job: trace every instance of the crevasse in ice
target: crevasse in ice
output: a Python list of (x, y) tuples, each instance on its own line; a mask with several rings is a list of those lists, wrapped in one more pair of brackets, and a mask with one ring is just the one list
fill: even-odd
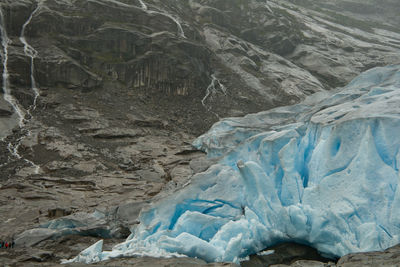
[(400, 191), (399, 185), (400, 147), (400, 66), (388, 66), (367, 71), (355, 79), (347, 86), (328, 95), (317, 94), (299, 104), (250, 115), (240, 118), (228, 118), (217, 123), (205, 134), (197, 139), (194, 144), (207, 152), (210, 157), (218, 158), (218, 164), (193, 177), (189, 185), (168, 197), (153, 204), (141, 213), (140, 223), (126, 241), (114, 247), (112, 251), (102, 251), (101, 241), (84, 251), (71, 261), (94, 262), (115, 257), (141, 255), (184, 255), (201, 258), (207, 261), (235, 261), (279, 242), (292, 241), (311, 245), (327, 255), (338, 256), (353, 252), (381, 250), (399, 243), (400, 225)]

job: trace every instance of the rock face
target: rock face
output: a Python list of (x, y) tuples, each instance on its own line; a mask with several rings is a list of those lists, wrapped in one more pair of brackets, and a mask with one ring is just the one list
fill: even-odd
[[(193, 174), (207, 170), (212, 162), (190, 145), (195, 136), (205, 132), (218, 118), (242, 115), (298, 102), (310, 94), (343, 85), (368, 68), (400, 62), (400, 34), (397, 1), (344, 1), (322, 1), (194, 0), (186, 1), (164, 0), (37, 0), (5, 1), (0, 4), (2, 16), (0, 79), (3, 91), (0, 106), (0, 212), (7, 217), (0, 225), (0, 239), (23, 237), (30, 228), (37, 232), (35, 239), (28, 235), (25, 244), (33, 245), (31, 261), (41, 260), (53, 263), (75, 255), (83, 248), (93, 243), (93, 239), (79, 237), (69, 240), (58, 231), (42, 233), (39, 227), (51, 220), (84, 212), (91, 215), (96, 209), (107, 218), (95, 228), (110, 231), (110, 243), (119, 241), (128, 234), (128, 228), (135, 224), (140, 208), (162, 195), (169, 194), (186, 183)], [(98, 232), (81, 225), (80, 229), (67, 233), (97, 236)], [(0, 259), (5, 258), (15, 261), (28, 260), (1, 254)], [(74, 241), (80, 244), (74, 251), (68, 249)], [(51, 254), (55, 244), (65, 248)]]
[[(400, 46), (400, 36), (397, 32), (398, 21), (374, 23), (357, 18), (358, 8), (349, 9), (349, 2), (344, 1), (333, 8), (327, 3), (318, 3), (311, 1), (266, 1), (189, 1), (182, 3), (171, 1), (147, 1), (145, 10), (138, 0), (114, 1), (26, 1), (2, 5), (6, 29), (12, 42), (9, 48), (9, 63), (10, 83), (23, 106), (29, 105), (29, 94), (26, 90), (30, 83), (29, 61), (23, 52), (18, 40), (22, 27), (34, 10), (38, 7), (24, 32), (29, 42), (38, 52), (35, 62), (35, 77), (42, 90), (49, 89), (52, 95), (58, 87), (86, 93), (97, 92), (92, 97), (92, 102), (104, 105), (126, 101), (142, 113), (155, 113), (197, 134), (205, 131), (220, 116), (241, 115), (297, 101), (314, 92), (345, 84), (362, 71), (374, 66), (390, 64), (399, 59), (397, 51)], [(227, 89), (206, 91), (212, 80), (213, 74)], [(124, 112), (130, 106), (119, 105)], [(363, 4), (366, 10), (370, 9), (369, 4)]]

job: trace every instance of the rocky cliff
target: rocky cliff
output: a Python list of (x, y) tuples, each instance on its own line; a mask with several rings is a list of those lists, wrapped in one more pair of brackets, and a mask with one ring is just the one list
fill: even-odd
[[(7, 216), (0, 225), (0, 239), (16, 237), (25, 230), (38, 227), (52, 219), (68, 215), (80, 217), (73, 220), (90, 222), (90, 216), (83, 219), (76, 214), (98, 210), (108, 216), (91, 228), (84, 224), (79, 231), (62, 237), (56, 233), (30, 233), (20, 243), (42, 250), (51, 250), (55, 244), (66, 248), (52, 253), (29, 258), (55, 262), (62, 258), (71, 257), (94, 240), (80, 236), (104, 236), (99, 229), (105, 229), (109, 238), (125, 238), (140, 209), (161, 192), (171, 192), (186, 182), (192, 174), (207, 169), (210, 163), (202, 153), (192, 148), (191, 141), (221, 118), (242, 115), (298, 102), (310, 94), (344, 85), (361, 72), (371, 68), (400, 62), (400, 22), (397, 15), (400, 5), (394, 0), (347, 1), (219, 0), (37, 0), (1, 0), (1, 76), (3, 96), (0, 102), (0, 213)], [(27, 259), (17, 253), (11, 257), (18, 262)], [(72, 241), (81, 245), (70, 248)]]

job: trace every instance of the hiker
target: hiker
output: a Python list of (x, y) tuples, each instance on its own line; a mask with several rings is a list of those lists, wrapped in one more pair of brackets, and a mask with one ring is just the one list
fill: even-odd
[(9, 246), (8, 242), (5, 242), (5, 248), (7, 249)]
[(15, 244), (14, 240), (12, 240), (11, 244), (11, 248), (14, 248)]

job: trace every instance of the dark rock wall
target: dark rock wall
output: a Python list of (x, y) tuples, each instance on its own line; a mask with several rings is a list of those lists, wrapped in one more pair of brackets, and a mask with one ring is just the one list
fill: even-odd
[[(132, 102), (147, 101), (142, 99), (185, 98), (179, 107), (175, 101), (169, 101), (165, 118), (175, 121), (174, 113), (197, 113), (187, 117), (180, 125), (189, 131), (198, 134), (206, 130), (217, 118), (216, 113), (221, 117), (245, 114), (296, 101), (311, 93), (344, 84), (362, 70), (378, 64), (394, 63), (398, 58), (385, 59), (379, 63), (371, 56), (349, 60), (344, 55), (333, 63), (332, 58), (338, 57), (340, 47), (326, 47), (326, 36), (309, 27), (307, 16), (320, 16), (303, 9), (307, 6), (320, 8), (323, 17), (327, 20), (324, 3), (319, 4), (308, 0), (298, 2), (272, 1), (212, 1), (202, 0), (180, 1), (145, 1), (148, 6), (148, 11), (141, 9), (139, 1), (115, 1), (97, 0), (59, 1), (49, 0), (43, 2), (42, 6), (26, 29), (26, 35), (33, 46), (38, 50), (39, 56), (35, 59), (36, 69), (35, 75), (40, 86), (48, 88), (62, 87), (87, 91), (103, 88), (111, 82), (133, 91)], [(18, 39), (22, 26), (38, 3), (26, 0), (17, 3), (9, 2), (2, 5), (6, 19), (8, 34), (13, 40), (10, 50), (10, 68), (12, 85), (19, 88), (14, 91), (29, 87), (29, 63), (23, 53)], [(209, 108), (202, 107), (201, 102), (211, 81), (211, 74), (217, 74), (218, 78), (228, 89), (226, 96), (215, 94), (208, 101)], [(340, 36), (330, 37), (343, 43), (345, 49), (365, 54), (365, 48)], [(293, 68), (265, 70), (268, 65), (288, 65), (285, 60), (294, 63)], [(350, 2), (343, 1), (335, 7), (351, 11)], [(170, 16), (180, 21), (186, 38), (181, 37), (176, 23)], [(312, 85), (300, 85), (313, 77), (321, 83)], [(348, 68), (350, 73), (344, 80), (339, 70)], [(150, 110), (158, 103), (154, 100), (146, 103)], [(299, 75), (296, 68), (300, 68), (306, 75)], [(288, 91), (285, 81), (294, 87)], [(215, 31), (211, 37), (207, 29)], [(320, 61), (316, 68), (312, 61)], [(199, 121), (193, 129), (194, 120)], [(395, 47), (386, 47), (388, 52)], [(272, 58), (269, 54), (277, 56)]]

